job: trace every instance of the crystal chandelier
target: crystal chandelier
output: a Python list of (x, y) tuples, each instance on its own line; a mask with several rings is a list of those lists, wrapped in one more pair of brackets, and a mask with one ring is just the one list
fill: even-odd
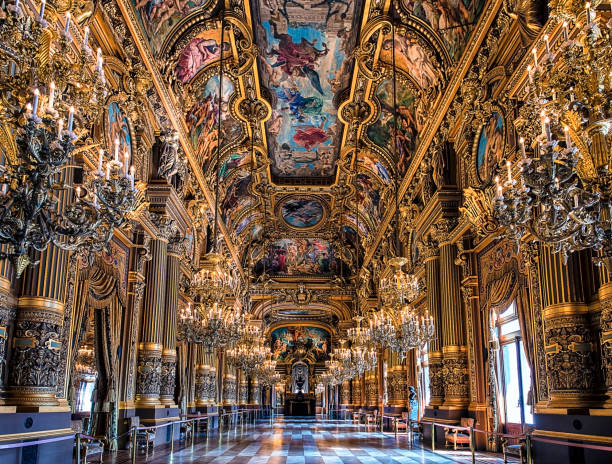
[(369, 330), (371, 344), (374, 346), (380, 346), (385, 348), (394, 346), (396, 337), (396, 329), (391, 314), (383, 309), (370, 315)]
[(44, 19), (44, 1), (37, 19), (33, 20), (22, 12), (18, 2), (8, 6), (3, 2), (0, 18), (0, 97), (0, 124), (15, 139), (15, 155), (7, 149), (0, 165), (0, 243), (8, 245), (8, 251), (0, 253), (0, 258), (13, 260), (18, 277), (30, 263), (29, 250), (44, 251), (50, 243), (67, 250), (86, 249), (96, 252), (105, 248), (112, 237), (114, 228), (123, 226), (141, 203), (139, 192), (134, 186), (133, 171), (129, 170), (129, 153), (120, 160), (117, 154), (104, 165), (107, 155), (100, 150), (97, 171), (83, 173), (84, 183), (73, 188), (76, 173), (74, 154), (76, 148), (82, 148), (82, 141), (103, 108), (107, 91), (100, 49), (94, 59), (88, 45), (88, 29), (80, 52), (75, 52), (71, 45), (72, 39), (69, 32), (70, 16), (67, 12), (65, 29), (58, 40), (53, 40), (55, 33)]
[(179, 339), (201, 344), (209, 351), (224, 346), (232, 344), (236, 342), (236, 334), (241, 334), (238, 328), (244, 324), (244, 318), (241, 314), (229, 309), (222, 303), (215, 302), (209, 305), (197, 304), (193, 306), (189, 303), (186, 307), (179, 311), (178, 326)]
[(267, 387), (271, 387), (275, 385), (281, 381), (281, 376), (276, 370), (277, 361), (270, 359), (266, 359), (262, 365), (258, 366), (255, 372), (255, 376), (260, 384)]
[(356, 322), (356, 327), (347, 329), (347, 334), (348, 338), (351, 342), (352, 346), (364, 347), (369, 343), (370, 339), (370, 334), (368, 328), (361, 327), (361, 322), (364, 318), (362, 316), (358, 316), (353, 318)]
[(228, 361), (235, 367), (241, 369), (248, 375), (254, 372), (263, 365), (271, 353), (270, 347), (265, 344), (265, 339), (261, 334), (261, 330), (256, 327), (247, 325), (242, 331), (241, 337), (234, 346), (227, 350)]
[(202, 258), (201, 269), (193, 275), (190, 284), (190, 292), (200, 297), (201, 301), (206, 302), (219, 302), (234, 292), (236, 282), (229, 270), (229, 262), (224, 256), (216, 253), (208, 253)]
[(330, 385), (337, 385), (341, 384), (346, 380), (350, 378), (347, 374), (341, 363), (336, 359), (334, 359), (334, 354), (332, 353), (329, 359), (325, 361), (325, 366), (327, 370), (328, 377), (326, 379)]
[[(610, 152), (607, 138), (611, 123), (612, 73), (612, 55), (611, 20), (604, 24), (601, 15), (588, 3), (565, 1), (553, 5), (552, 14), (563, 21), (563, 41), (556, 53), (552, 53), (548, 36), (544, 36), (544, 53), (539, 58), (538, 47), (532, 50), (534, 63), (528, 67), (529, 85), (517, 127), (522, 136), (520, 140), (520, 180), (518, 184), (512, 177), (511, 164), (507, 162), (507, 179), (503, 182), (497, 177), (497, 191), (494, 203), (494, 212), (500, 223), (507, 227), (506, 235), (518, 241), (528, 233), (562, 254), (565, 259), (574, 251), (589, 248), (601, 251), (600, 261), (609, 261), (612, 256), (612, 236), (610, 219), (612, 180), (608, 167)], [(526, 145), (532, 148), (528, 153)]]
[(415, 308), (406, 304), (399, 314), (399, 322), (397, 327), (396, 338), (394, 349), (404, 357), (410, 350), (423, 347), (427, 343), (434, 339), (434, 325), (433, 316), (429, 316), (428, 310), (424, 316), (419, 316)]
[(399, 309), (407, 302), (414, 300), (419, 295), (419, 285), (417, 277), (408, 273), (402, 268), (408, 263), (408, 259), (399, 257), (388, 259), (387, 266), (387, 270), (383, 272), (384, 276), (380, 281), (379, 286), (379, 292), (382, 303), (386, 306)]

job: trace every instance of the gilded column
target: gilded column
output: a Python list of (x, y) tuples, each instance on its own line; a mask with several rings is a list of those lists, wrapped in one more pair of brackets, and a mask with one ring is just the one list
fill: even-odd
[(374, 407), (378, 406), (378, 384), (377, 367), (375, 370), (367, 371), (365, 378), (366, 392), (366, 405), (370, 407)]
[(151, 259), (147, 265), (145, 298), (142, 317), (140, 341), (138, 349), (138, 355), (136, 395), (136, 407), (153, 407), (160, 404), (160, 394), (161, 386), (164, 316), (167, 268), (168, 235), (151, 239)]
[(428, 354), (430, 383), (430, 406), (439, 406), (443, 404), (444, 400), (444, 381), (442, 377), (443, 364), (442, 347), (443, 336), (441, 319), (442, 319), (440, 288), (440, 256), (438, 242), (429, 236), (422, 242), (421, 253), (423, 257), (426, 271), (427, 305), (429, 313), (434, 318), (435, 330), (434, 338), (429, 344), (429, 350)]
[(549, 399), (547, 408), (575, 408), (601, 405), (604, 390), (601, 382), (597, 335), (593, 325), (587, 301), (586, 288), (592, 275), (591, 257), (589, 252), (577, 252), (570, 255), (567, 264), (563, 264), (563, 257), (546, 246), (540, 245), (539, 269), (542, 292), (545, 346)]
[[(469, 403), (469, 381), (467, 351), (465, 336), (465, 319), (462, 304), (460, 268), (455, 264), (457, 256), (457, 249), (455, 245), (447, 241), (440, 241), (440, 292), (441, 296), (443, 345), (442, 349), (443, 355), (443, 363), (444, 391), (445, 395), (444, 406), (462, 409), (467, 407)], [(454, 221), (444, 221), (440, 227), (442, 240), (447, 239), (450, 231), (454, 225)]]
[(13, 338), (13, 349), (9, 366), (9, 375), (6, 404), (26, 407), (55, 406), (59, 405), (56, 394), (61, 367), (60, 357), (63, 341), (61, 337), (66, 294), (68, 264), (69, 266), (68, 252), (50, 245), (44, 252), (35, 254), (34, 261), (39, 261), (38, 265), (28, 266), (21, 279), (22, 285), (19, 299)]
[[(249, 404), (255, 406), (259, 406), (260, 404), (261, 391), (261, 387), (258, 382), (257, 378), (251, 376), (249, 395)], [(274, 386), (270, 387), (274, 389)]]
[[(12, 283), (14, 276), (12, 264), (8, 259), (0, 260), (0, 391), (4, 390), (6, 378), (6, 360), (8, 336), (8, 329), (15, 316), (15, 310), (16, 300), (13, 294)], [(4, 251), (8, 245), (1, 245), (0, 251)]]
[(164, 330), (162, 358), (162, 368), (160, 392), (160, 400), (162, 404), (174, 406), (174, 395), (176, 384), (176, 332), (179, 292), (180, 260), (184, 247), (184, 239), (178, 235), (175, 235), (169, 240), (167, 250), (166, 288), (165, 297)]
[(601, 285), (599, 289), (599, 298), (601, 310), (600, 319), (600, 340), (602, 365), (604, 373), (604, 383), (607, 390), (607, 399), (604, 405), (607, 408), (612, 408), (612, 281), (610, 278), (610, 272), (605, 265), (600, 265), (599, 272)]
[(248, 404), (249, 390), (249, 384), (248, 379), (244, 372), (240, 370), (238, 373), (239, 378), (238, 389), (238, 404), (241, 406), (245, 406)]
[(195, 367), (196, 372), (195, 383), (195, 403), (196, 407), (202, 407), (208, 405), (209, 395), (209, 367), (205, 363), (205, 359), (204, 348), (200, 345), (196, 345), (197, 353), (197, 363)]
[(362, 407), (361, 394), (362, 396), (361, 383), (362, 383), (361, 376), (355, 378), (351, 381), (352, 391), (352, 403), (353, 407)]
[(351, 397), (350, 382), (351, 381), (347, 380), (343, 382), (341, 390), (341, 406), (347, 407), (349, 406), (351, 402)]

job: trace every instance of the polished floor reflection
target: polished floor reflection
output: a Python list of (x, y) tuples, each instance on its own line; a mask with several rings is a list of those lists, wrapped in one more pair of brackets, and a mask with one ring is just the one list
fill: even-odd
[[(400, 463), (405, 464), (428, 463), (444, 464), (471, 463), (471, 454), (467, 451), (459, 451), (455, 452), (443, 449), (433, 453), (415, 444), (411, 447), (407, 436), (395, 436), (391, 433), (383, 434), (368, 430), (363, 426), (357, 426), (348, 422), (316, 420), (312, 418), (285, 418), (279, 417), (272, 423), (261, 420), (257, 426), (242, 427), (218, 434), (213, 434), (207, 439), (203, 436), (198, 438), (194, 446), (181, 449), (175, 441), (175, 451), (171, 457), (168, 449), (159, 449), (146, 460), (144, 454), (140, 455), (137, 461), (155, 464), (167, 463), (218, 464), (383, 464)], [(503, 459), (495, 455), (479, 453), (477, 457), (477, 463), (503, 463)], [(121, 452), (104, 460), (108, 463), (121, 464), (130, 462), (129, 457)]]

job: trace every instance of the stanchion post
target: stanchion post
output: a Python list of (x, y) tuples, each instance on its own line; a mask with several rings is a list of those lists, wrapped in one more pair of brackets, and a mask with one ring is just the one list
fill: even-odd
[(196, 428), (196, 419), (193, 419), (192, 421), (191, 444), (192, 448), (194, 445), (195, 436)]
[(174, 422), (172, 422), (170, 426), (171, 428), (171, 435), (170, 439), (171, 443), (171, 455), (173, 454), (174, 448)]
[(76, 433), (76, 460), (77, 464), (80, 464), (81, 462), (81, 455), (80, 457), (81, 451), (81, 438), (79, 433)]
[(526, 445), (526, 450), (527, 464), (533, 464), (532, 458), (531, 441), (531, 437), (529, 433), (527, 433), (526, 436), (525, 447)]
[(473, 426), (470, 426), (470, 442), (469, 442), (471, 454), (472, 454), (472, 464), (476, 464), (475, 451), (474, 434), (474, 430)]
[(132, 464), (136, 464), (137, 446), (137, 429), (135, 426), (132, 430)]
[(436, 423), (432, 422), (432, 434), (431, 432), (432, 440), (432, 447), (431, 445), (432, 452), (435, 451), (435, 424)]

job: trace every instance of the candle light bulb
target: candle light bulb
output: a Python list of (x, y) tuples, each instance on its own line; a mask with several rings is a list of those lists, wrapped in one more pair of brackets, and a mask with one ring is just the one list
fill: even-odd
[(567, 42), (569, 35), (569, 26), (567, 21), (564, 21), (563, 24), (563, 30), (564, 40), (566, 40)]
[(66, 20), (64, 32), (65, 35), (68, 35), (69, 31), (71, 15), (69, 11), (66, 14)]
[(118, 163), (119, 161), (119, 147), (120, 143), (119, 138), (115, 138), (114, 143), (114, 149), (115, 147), (114, 154), (114, 161)]
[(545, 43), (546, 51), (547, 54), (550, 54), (550, 48), (549, 37), (546, 33), (546, 35), (544, 35), (544, 39)]
[(508, 183), (511, 184), (512, 182), (512, 176), (511, 165), (510, 161), (506, 161), (507, 172), (508, 176)]
[(36, 116), (37, 112), (40, 94), (40, 92), (38, 88), (37, 88), (33, 90), (34, 95), (32, 107), (32, 112), (33, 116)]
[(70, 134), (73, 130), (74, 118), (74, 113), (75, 111), (74, 106), (70, 106), (69, 109), (68, 131)]
[(88, 47), (88, 40), (90, 31), (89, 26), (85, 26), (84, 29), (84, 34), (83, 45), (86, 47)]
[(54, 105), (55, 89), (55, 85), (54, 81), (51, 81), (49, 85), (49, 93), (48, 106), (50, 110), (53, 110)]
[(45, 7), (46, 5), (46, 1), (44, 0), (42, 0), (41, 3), (39, 14), (40, 19), (42, 20), (44, 16)]
[(98, 168), (98, 172), (101, 176), (102, 174), (103, 164), (104, 150), (102, 149), (99, 150)]
[(58, 121), (58, 138), (60, 138), (61, 140), (62, 134), (64, 121), (61, 117)]
[(572, 147), (572, 143), (570, 133), (569, 127), (566, 124), (564, 127), (565, 138), (566, 142), (566, 146), (568, 149)]
[(534, 60), (534, 68), (537, 68), (538, 64), (537, 57), (537, 49), (534, 47), (532, 50), (532, 52)]
[(82, 187), (78, 186), (76, 188), (76, 202), (78, 202), (80, 198), (81, 194), (81, 188)]

